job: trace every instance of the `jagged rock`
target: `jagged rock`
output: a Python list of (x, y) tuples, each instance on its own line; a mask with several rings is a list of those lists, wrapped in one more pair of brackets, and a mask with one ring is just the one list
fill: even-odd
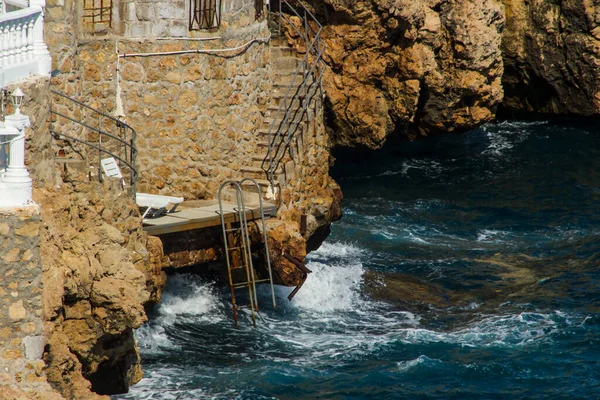
[(503, 36), (502, 45), (505, 67), (503, 82), (505, 89), (504, 107), (509, 111), (557, 114), (593, 115), (600, 113), (600, 16), (598, 2), (589, 0), (571, 0), (556, 2), (545, 1), (503, 0), (506, 8), (506, 28)]
[[(328, 98), (329, 108), (336, 144), (379, 148), (390, 133), (401, 131), (410, 137), (466, 130), (493, 119), (498, 105), (503, 97), (501, 82), (503, 63), (500, 50), (501, 33), (504, 26), (504, 12), (502, 4), (496, 0), (487, 0), (476, 2), (422, 0), (418, 1), (398, 0), (352, 2), (334, 0), (313, 3), (318, 19), (324, 23), (323, 37), (327, 45), (325, 60), (330, 67), (325, 76), (324, 85)], [(299, 42), (290, 28), (288, 34), (292, 42)]]
[(157, 302), (165, 282), (165, 276), (161, 269), (164, 258), (155, 239), (149, 239), (142, 229), (141, 219), (131, 196), (109, 184), (81, 183), (85, 187), (65, 185), (58, 189), (42, 189), (34, 191), (34, 198), (40, 205), (45, 228), (42, 232), (42, 257), (44, 264), (43, 279), (44, 283), (43, 302), (47, 348), (45, 355), (47, 377), (50, 383), (67, 398), (81, 398), (92, 399), (96, 397), (90, 390), (107, 394), (126, 390), (128, 386), (140, 380), (142, 376), (138, 351), (133, 336), (133, 330), (146, 321), (145, 306)]
[(306, 254), (306, 243), (304, 238), (299, 234), (297, 225), (285, 220), (269, 220), (267, 226), (268, 242), (271, 260), (271, 264), (273, 268), (273, 275), (274, 283), (289, 286), (297, 286), (303, 279), (303, 272), (299, 269), (291, 262), (284, 257), (284, 254), (288, 254), (301, 261), (304, 261)]

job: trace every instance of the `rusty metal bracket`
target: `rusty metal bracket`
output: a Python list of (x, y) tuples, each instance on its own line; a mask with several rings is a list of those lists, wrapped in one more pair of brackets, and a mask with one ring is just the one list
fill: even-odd
[(288, 295), (288, 300), (291, 301), (301, 288), (305, 282), (308, 276), (312, 271), (306, 267), (304, 263), (296, 257), (284, 252), (283, 257), (290, 262), (297, 268), (303, 272), (303, 276), (301, 281), (299, 285)]

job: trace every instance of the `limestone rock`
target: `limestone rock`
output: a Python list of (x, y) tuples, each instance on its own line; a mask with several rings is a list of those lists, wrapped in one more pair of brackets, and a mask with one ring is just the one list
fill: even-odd
[[(139, 356), (132, 331), (146, 321), (144, 307), (157, 299), (164, 283), (164, 274), (155, 264), (161, 259), (160, 248), (153, 250), (153, 257), (146, 249), (148, 238), (142, 229), (140, 217), (131, 197), (107, 184), (89, 184), (82, 190), (66, 185), (59, 189), (42, 189), (34, 191), (34, 198), (40, 204), (44, 225), (41, 249), (44, 264), (43, 279), (44, 283), (43, 304), (47, 350), (44, 357), (47, 367), (46, 372), (49, 382), (67, 398), (100, 398), (89, 391), (108, 394), (113, 390), (125, 391), (127, 387), (141, 379)], [(103, 386), (109, 381), (114, 388)]]
[[(336, 143), (348, 146), (358, 145), (373, 148), (381, 147), (387, 136), (395, 131), (411, 136), (466, 130), (493, 119), (497, 108), (503, 97), (501, 82), (503, 63), (500, 50), (501, 34), (504, 24), (504, 9), (499, 0), (485, 0), (476, 2), (428, 0), (390, 0), (375, 2), (362, 0), (357, 2), (327, 0), (323, 2), (312, 1), (318, 19), (324, 23), (323, 37), (327, 46), (326, 61), (329, 67), (324, 80)], [(288, 33), (291, 42), (299, 46), (300, 42), (291, 29)]]
[(506, 7), (506, 27), (502, 40), (505, 68), (503, 82), (505, 89), (504, 107), (509, 111), (554, 114), (592, 115), (600, 113), (600, 18), (598, 2), (589, 0), (569, 0), (558, 2), (543, 1), (503, 0)]

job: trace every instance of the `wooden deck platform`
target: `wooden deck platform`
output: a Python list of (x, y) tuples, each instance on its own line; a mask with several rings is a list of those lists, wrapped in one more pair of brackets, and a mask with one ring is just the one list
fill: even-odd
[[(144, 219), (143, 224), (144, 229), (148, 234), (156, 236), (166, 234), (218, 226), (222, 225), (219, 213), (219, 205), (217, 200), (195, 200), (193, 201), (185, 201), (178, 206), (175, 212), (166, 215), (158, 218)], [(238, 220), (238, 214), (235, 210), (236, 204), (223, 202), (223, 207), (226, 222), (234, 222)], [(260, 210), (258, 204), (246, 204), (247, 209), (246, 216), (248, 221), (254, 220), (260, 218)], [(263, 208), (265, 219), (275, 215), (277, 210), (275, 205), (264, 201)]]

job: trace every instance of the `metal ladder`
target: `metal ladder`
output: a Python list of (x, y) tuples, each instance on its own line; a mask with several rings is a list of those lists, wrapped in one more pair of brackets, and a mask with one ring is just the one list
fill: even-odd
[[(235, 297), (235, 290), (244, 288), (248, 289), (251, 314), (253, 326), (256, 327), (256, 314), (259, 310), (256, 289), (256, 283), (270, 282), (273, 307), (276, 308), (275, 296), (267, 238), (261, 189), (257, 182), (251, 178), (246, 178), (240, 181), (228, 180), (221, 185), (218, 192), (219, 209), (222, 227), (224, 248), (233, 310), (233, 317), (236, 329), (238, 325), (238, 310), (244, 306), (237, 305)], [(263, 237), (265, 249), (265, 256), (269, 277), (265, 279), (257, 279), (256, 274), (252, 261), (251, 243), (248, 230), (247, 212), (242, 187), (245, 182), (251, 182), (256, 188), (259, 200), (260, 219), (262, 223)], [(223, 206), (223, 189), (227, 187), (233, 187), (236, 199), (235, 216), (234, 221), (226, 221)], [(245, 270), (245, 280), (235, 281), (232, 271)]]

